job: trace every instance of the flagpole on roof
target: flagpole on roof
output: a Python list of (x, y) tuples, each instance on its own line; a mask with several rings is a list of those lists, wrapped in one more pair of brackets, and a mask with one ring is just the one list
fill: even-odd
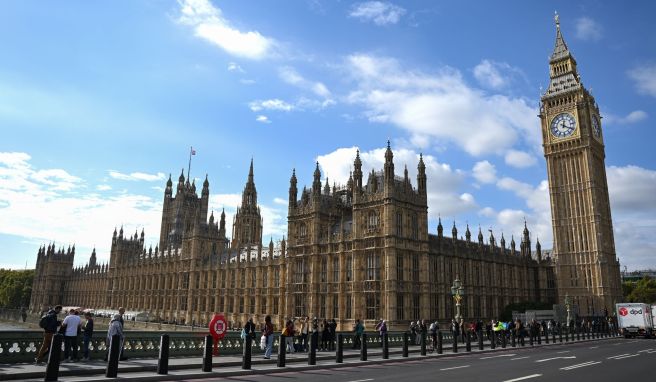
[(187, 178), (188, 180), (191, 179), (190, 172), (191, 158), (194, 153), (193, 147), (191, 146), (190, 145), (190, 149), (189, 160)]

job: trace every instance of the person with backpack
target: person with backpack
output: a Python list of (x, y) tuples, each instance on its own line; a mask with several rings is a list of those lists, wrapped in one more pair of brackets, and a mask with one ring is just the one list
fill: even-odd
[(431, 352), (435, 351), (437, 348), (437, 333), (439, 330), (439, 326), (437, 320), (430, 325), (429, 330), (432, 342), (432, 345)]
[(57, 315), (62, 311), (62, 305), (57, 305), (52, 309), (48, 311), (45, 315), (43, 315), (39, 322), (39, 326), (44, 330), (44, 337), (42, 345), (39, 350), (35, 359), (35, 364), (39, 364), (43, 355), (49, 351), (53, 336), (57, 331), (57, 327), (61, 325), (61, 322), (57, 320)]

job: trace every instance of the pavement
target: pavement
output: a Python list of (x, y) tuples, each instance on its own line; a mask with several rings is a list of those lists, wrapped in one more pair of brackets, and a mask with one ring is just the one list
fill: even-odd
[[(468, 381), (513, 380), (513, 377), (548, 378), (552, 366), (573, 367), (566, 372), (609, 363), (604, 357), (623, 354), (618, 360), (633, 362), (634, 358), (645, 359), (656, 352), (656, 340), (628, 340), (620, 338), (590, 340), (578, 343), (561, 343), (531, 347), (516, 348), (476, 350), (473, 343), (471, 354), (464, 352), (464, 347), (459, 348), (459, 353), (454, 354), (445, 346), (443, 355), (431, 354), (420, 356), (418, 347), (410, 347), (410, 358), (401, 358), (401, 348), (390, 348), (390, 359), (382, 359), (380, 348), (368, 351), (368, 361), (359, 361), (359, 351), (344, 349), (344, 364), (336, 364), (334, 352), (317, 352), (317, 365), (307, 365), (307, 353), (288, 354), (286, 368), (277, 368), (275, 359), (269, 360), (254, 357), (251, 370), (241, 370), (241, 356), (223, 356), (214, 358), (212, 372), (201, 372), (202, 359), (198, 357), (169, 359), (169, 375), (156, 375), (157, 359), (137, 359), (120, 362), (118, 378), (134, 381), (185, 380), (221, 380), (226, 378), (247, 381), (301, 379), (331, 377), (330, 381), (353, 381), (396, 380), (410, 378), (414, 380), (435, 380), (437, 374), (442, 374), (448, 380), (457, 376), (458, 380)], [(63, 363), (60, 367), (60, 381), (93, 381), (105, 379), (104, 375), (106, 363), (98, 361), (83, 363)], [(12, 365), (0, 365), (0, 380), (43, 380), (46, 365), (16, 364)]]

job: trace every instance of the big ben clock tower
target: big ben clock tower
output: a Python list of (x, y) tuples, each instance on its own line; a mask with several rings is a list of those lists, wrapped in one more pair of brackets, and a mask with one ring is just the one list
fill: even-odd
[(600, 113), (594, 98), (583, 85), (577, 70), (577, 63), (567, 46), (561, 33), (558, 15), (556, 15), (556, 41), (554, 50), (550, 58), (550, 85), (541, 99), (540, 114), (544, 153), (547, 164), (554, 244), (553, 253), (555, 259), (559, 294), (561, 298), (567, 294), (579, 308), (579, 314), (583, 316), (603, 314), (604, 310), (613, 311), (614, 304), (622, 299), (619, 264), (616, 257), (605, 167), (605, 153)]

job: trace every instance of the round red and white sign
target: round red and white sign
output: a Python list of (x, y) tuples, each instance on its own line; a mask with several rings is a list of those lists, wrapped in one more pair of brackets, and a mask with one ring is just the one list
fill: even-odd
[(222, 339), (225, 335), (227, 327), (225, 319), (223, 315), (214, 315), (214, 316), (210, 323), (209, 328), (211, 335), (216, 339)]
[(623, 307), (619, 309), (619, 314), (622, 316), (627, 316), (628, 314), (628, 310), (625, 308)]

